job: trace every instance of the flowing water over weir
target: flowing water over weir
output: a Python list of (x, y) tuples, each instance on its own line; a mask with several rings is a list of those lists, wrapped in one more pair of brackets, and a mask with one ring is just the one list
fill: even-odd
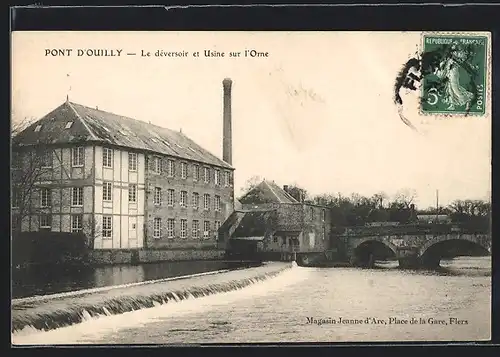
[(266, 263), (261, 266), (242, 270), (222, 271), (199, 274), (179, 278), (163, 279), (159, 281), (146, 282), (124, 286), (97, 289), (20, 299), (12, 300), (12, 325), (11, 330), (14, 335), (38, 331), (46, 331), (76, 324), (99, 317), (115, 315), (138, 310), (216, 294), (238, 290), (262, 281), (268, 280), (293, 267), (295, 263)]

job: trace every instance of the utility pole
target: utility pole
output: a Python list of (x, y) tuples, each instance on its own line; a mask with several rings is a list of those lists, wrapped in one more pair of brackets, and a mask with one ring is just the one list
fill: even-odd
[(438, 223), (439, 209), (439, 192), (440, 191), (436, 190), (436, 224)]

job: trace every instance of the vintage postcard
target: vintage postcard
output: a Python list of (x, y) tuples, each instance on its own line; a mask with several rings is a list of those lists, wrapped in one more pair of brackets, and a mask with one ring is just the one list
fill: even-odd
[(12, 32), (11, 198), (12, 202), (12, 312), (11, 339), (13, 345), (81, 345), (331, 342), (488, 341), (491, 337), (491, 33), (453, 32)]

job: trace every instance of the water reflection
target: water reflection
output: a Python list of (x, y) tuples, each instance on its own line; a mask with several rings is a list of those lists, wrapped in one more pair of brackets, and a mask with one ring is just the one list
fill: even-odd
[(100, 267), (50, 267), (12, 270), (12, 298), (19, 298), (31, 296), (65, 292), (85, 289), (119, 285), (200, 273), (219, 270), (243, 268), (258, 265), (257, 263), (212, 261), (186, 261), (182, 262), (166, 262), (136, 265), (120, 265)]
[[(409, 273), (425, 275), (448, 276), (491, 276), (492, 265), (491, 256), (482, 256), (478, 257), (466, 256), (461, 256), (450, 259), (441, 259), (439, 267), (431, 269), (404, 269)], [(396, 270), (400, 269), (398, 260), (387, 260), (385, 261), (376, 261), (374, 269), (389, 269)]]

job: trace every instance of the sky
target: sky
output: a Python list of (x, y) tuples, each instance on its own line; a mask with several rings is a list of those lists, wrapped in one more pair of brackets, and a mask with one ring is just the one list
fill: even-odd
[[(405, 62), (419, 50), (422, 33), (414, 32), (86, 32), (15, 32), (12, 36), (12, 122), (27, 118), (40, 118), (67, 100), (108, 111), (183, 132), (215, 155), (222, 157), (222, 80), (227, 77), (233, 79), (232, 102), (233, 157), (236, 196), (249, 178), (256, 176), (282, 184), (298, 184), (312, 194), (334, 193), (371, 195), (384, 190), (390, 196), (403, 188), (417, 191), (416, 205), (423, 208), (435, 205), (437, 189), (440, 204), (445, 205), (456, 199), (489, 199), (491, 180), (491, 109), (482, 117), (441, 117), (420, 115), (418, 108), (418, 92), (402, 92), (405, 116), (418, 128), (417, 132), (402, 124), (393, 100), (395, 78)], [(106, 50), (122, 50), (121, 56), (77, 56), (77, 49)], [(189, 57), (160, 57), (153, 55), (158, 51), (187, 51)], [(73, 49), (70, 56), (46, 56), (46, 50)], [(203, 50), (226, 52), (225, 58), (204, 57)], [(244, 50), (268, 53), (267, 57), (244, 57)], [(240, 58), (229, 57), (229, 52), (241, 52)], [(201, 57), (191, 56), (198, 50)], [(140, 55), (150, 51), (150, 57)]]

